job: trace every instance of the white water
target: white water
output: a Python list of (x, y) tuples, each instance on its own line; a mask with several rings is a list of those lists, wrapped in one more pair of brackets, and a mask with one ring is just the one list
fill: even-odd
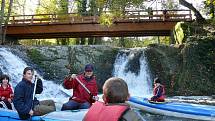
[[(115, 61), (113, 75), (117, 77), (119, 77), (123, 79), (127, 82), (129, 90), (131, 96), (139, 96), (150, 97), (152, 94), (152, 90), (150, 73), (146, 59), (144, 53), (144, 49), (132, 49), (128, 50), (124, 50), (120, 52), (122, 53), (118, 53), (117, 57)], [(142, 51), (142, 53), (139, 59), (140, 65), (140, 70), (138, 75), (135, 74), (130, 71), (127, 72), (125, 71), (129, 61), (130, 61), (134, 58), (136, 53)]]
[[(22, 75), (24, 68), (28, 66), (23, 60), (12, 53), (11, 54), (10, 48), (0, 48), (0, 68), (3, 73), (9, 75), (10, 79), (11, 79), (10, 84), (12, 84), (13, 88), (14, 88), (19, 81), (21, 81), (23, 74)], [(41, 78), (43, 81), (43, 86), (44, 88), (42, 94), (36, 96), (40, 99), (53, 99), (58, 102), (59, 101), (65, 100), (66, 96), (67, 97), (62, 91), (62, 87), (54, 83), (53, 81), (49, 80), (44, 80), (40, 75), (39, 76), (35, 70), (35, 74), (37, 74), (39, 78)]]

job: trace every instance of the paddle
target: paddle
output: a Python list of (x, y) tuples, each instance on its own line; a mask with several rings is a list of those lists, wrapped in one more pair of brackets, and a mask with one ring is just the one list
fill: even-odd
[(37, 79), (37, 75), (35, 75), (34, 87), (33, 94), (33, 100), (32, 98), (33, 102), (35, 97), (36, 91)]
[[(37, 75), (35, 75), (34, 88), (33, 92), (32, 105), (31, 107), (33, 108), (35, 95), (36, 94), (36, 90), (37, 80)], [(30, 115), (29, 121), (32, 121), (32, 116)], [(32, 108), (32, 110), (33, 110), (33, 109)]]
[(159, 104), (163, 104), (171, 102), (171, 101), (164, 100), (166, 101), (162, 102), (154, 101), (147, 99), (149, 98), (143, 98), (143, 100), (145, 100), (149, 102), (150, 103)]
[(163, 104), (168, 103), (167, 101), (161, 102), (154, 101), (148, 100), (149, 103), (159, 104)]
[(75, 80), (77, 80), (77, 81), (85, 90), (92, 98), (93, 100), (98, 101), (100, 99), (96, 96), (93, 96), (93, 95), (87, 87), (76, 77)]

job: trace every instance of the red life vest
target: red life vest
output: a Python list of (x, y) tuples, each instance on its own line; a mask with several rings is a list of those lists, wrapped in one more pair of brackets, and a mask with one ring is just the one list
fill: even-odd
[(12, 93), (13, 95), (13, 92), (11, 86), (9, 85), (4, 89), (2, 85), (0, 85), (0, 97), (5, 97), (6, 99), (11, 98), (12, 98), (11, 95)]
[(124, 112), (130, 109), (129, 106), (125, 105), (107, 105), (102, 102), (96, 101), (98, 102), (96, 102), (91, 106), (89, 110), (85, 116), (84, 121), (118, 121)]
[(162, 91), (162, 93), (160, 97), (155, 100), (156, 101), (161, 102), (165, 101), (165, 90), (163, 85), (158, 85), (160, 86), (155, 87), (153, 91), (153, 95), (157, 95), (158, 88), (161, 87)]

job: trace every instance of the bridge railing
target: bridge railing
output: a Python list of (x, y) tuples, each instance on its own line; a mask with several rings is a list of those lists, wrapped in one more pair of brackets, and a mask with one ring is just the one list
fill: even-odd
[[(190, 10), (154, 10), (150, 11), (126, 11), (125, 17), (126, 15), (127, 19), (139, 20), (143, 20), (148, 21), (146, 20), (153, 21), (181, 21), (179, 20), (184, 21), (191, 21), (192, 19), (192, 15)], [(166, 13), (163, 12), (167, 11), (166, 12)]]
[[(9, 25), (13, 25), (28, 24), (32, 25), (35, 24), (60, 24), (69, 23), (73, 24), (80, 23), (99, 23), (99, 17), (97, 16), (80, 16), (76, 13), (71, 13), (67, 14), (46, 14), (26, 15), (21, 15), (11, 16), (10, 18)], [(119, 17), (114, 19), (115, 22), (131, 22), (150, 21), (191, 21), (192, 19), (192, 15), (190, 10), (166, 10), (164, 14), (164, 10), (154, 10), (152, 11), (125, 11), (125, 15), (123, 17)]]

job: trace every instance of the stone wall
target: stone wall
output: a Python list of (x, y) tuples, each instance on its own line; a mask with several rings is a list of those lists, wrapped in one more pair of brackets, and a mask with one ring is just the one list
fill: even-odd
[(214, 95), (215, 91), (215, 53), (215, 39), (207, 37), (197, 38), (194, 37), (187, 40), (186, 44), (182, 45), (169, 46), (161, 45), (150, 45), (147, 50), (146, 53), (149, 63), (153, 77), (160, 77), (167, 89), (167, 95)]

